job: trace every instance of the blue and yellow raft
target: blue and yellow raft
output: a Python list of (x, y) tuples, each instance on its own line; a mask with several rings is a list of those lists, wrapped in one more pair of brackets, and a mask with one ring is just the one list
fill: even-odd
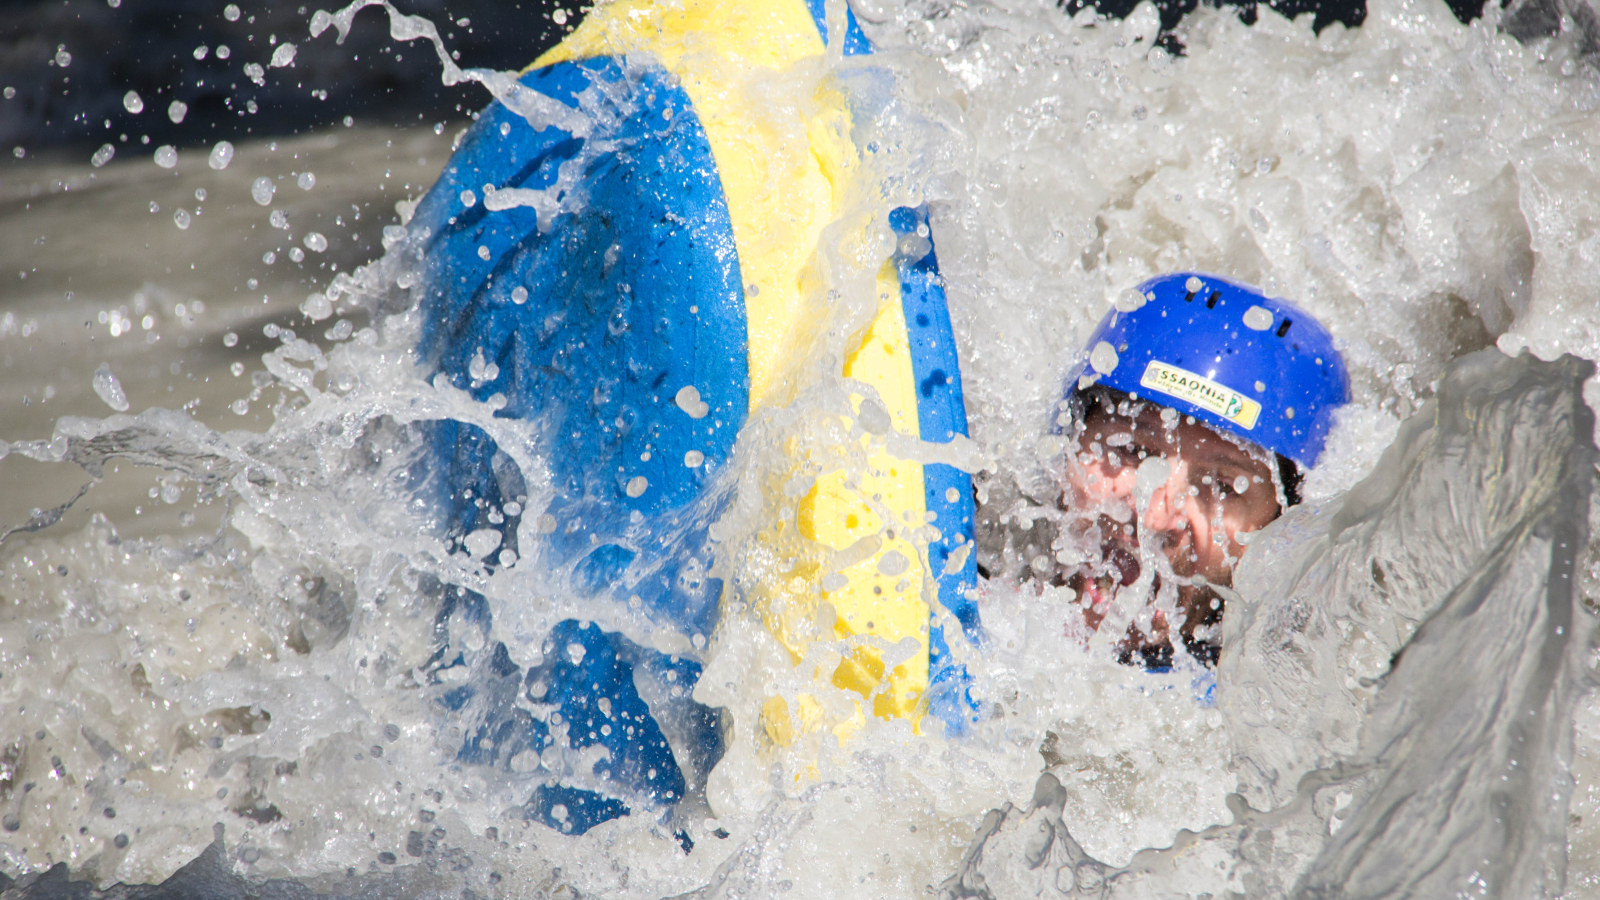
[[(627, 605), (705, 648), (734, 590), (711, 574), (719, 549), (708, 531), (733, 498), (730, 460), (751, 415), (792, 402), (825, 327), (813, 269), (819, 237), (868, 171), (850, 137), (850, 97), (830, 79), (782, 77), (829, 54), (825, 9), (801, 0), (624, 0), (593, 9), (575, 31), (521, 75), (521, 84), (583, 113), (582, 119), (538, 128), (497, 101), (481, 113), (409, 224), (424, 246), (422, 359), (478, 399), (506, 398), (497, 415), (534, 422), (552, 482), (548, 505), (511, 515), (528, 492), (485, 431), (448, 420), (433, 427), (433, 449), (451, 538), (494, 527), (514, 554), (544, 568), (571, 595)], [(778, 746), (823, 729), (845, 737), (869, 714), (922, 721), (928, 713), (959, 729), (970, 714), (963, 675), (929, 613), (942, 607), (974, 635), (971, 479), (950, 466), (897, 459), (866, 438), (873, 455), (864, 475), (805, 460), (817, 477), (786, 517), (807, 547), (786, 574), (737, 588), (797, 661), (805, 657), (821, 603), (833, 610), (828, 637), (848, 647), (829, 680), (861, 696), (853, 720), (829, 720), (809, 696), (768, 698), (760, 713), (765, 736)], [(668, 812), (698, 794), (723, 748), (722, 712), (696, 704), (684, 690), (641, 698), (640, 681), (693, 686), (702, 664), (690, 655), (668, 656), (571, 619), (558, 625), (546, 647), (583, 647), (523, 672), (497, 644), (490, 675), (444, 693), (447, 707), (477, 710), (462, 760), (503, 767), (524, 750), (544, 751), (555, 741), (607, 750), (591, 775), (536, 790), (526, 815), (573, 834), (640, 808)], [(917, 209), (884, 207), (877, 221), (905, 239), (878, 279), (878, 313), (853, 342), (841, 374), (875, 390), (897, 433), (920, 441), (942, 443), (967, 433), (959, 366), (925, 214)], [(439, 622), (464, 613), (488, 632), (488, 608), (480, 595), (446, 587)], [(839, 54), (864, 55), (872, 48), (847, 9)], [(560, 729), (518, 707), (518, 694), (560, 710)], [(437, 670), (464, 663), (441, 629)], [(919, 650), (886, 667), (882, 651), (909, 638)], [(507, 190), (536, 192), (532, 206), (491, 202)], [(828, 572), (826, 561), (854, 548), (849, 564)]]

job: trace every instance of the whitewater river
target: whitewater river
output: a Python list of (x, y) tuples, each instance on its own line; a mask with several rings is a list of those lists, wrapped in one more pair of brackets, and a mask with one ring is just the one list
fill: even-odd
[[(179, 880), (213, 896), (242, 896), (272, 878), (347, 896), (661, 897), (1186, 896), (1600, 896), (1600, 705), (1591, 696), (1598, 578), (1589, 548), (1594, 387), (1585, 360), (1600, 360), (1600, 72), (1564, 37), (1520, 43), (1482, 18), (1467, 26), (1431, 0), (1375, 0), (1361, 29), (1202, 9), (1177, 28), (1186, 56), (1152, 50), (1158, 20), (1149, 6), (1111, 22), (1026, 0), (952, 6), (882, 1), (855, 6), (880, 54), (787, 73), (787, 97), (838, 84), (861, 98), (855, 127), (896, 203), (928, 203), (963, 367), (972, 437), (996, 476), (1032, 490), (1061, 446), (1049, 432), (1062, 378), (1109, 301), (1150, 275), (1183, 268), (1224, 273), (1296, 301), (1325, 321), (1348, 360), (1355, 394), (1298, 509), (1254, 542), (1237, 576), (1220, 669), (1151, 674), (1118, 665), (1069, 634), (1064, 597), (996, 582), (979, 589), (988, 645), (964, 650), (989, 717), (959, 742), (873, 718), (847, 743), (776, 747), (757, 722), (766, 697), (825, 694), (736, 602), (699, 655), (707, 669), (694, 697), (729, 711), (729, 750), (705, 787), (705, 815), (679, 836), (647, 816), (623, 817), (571, 838), (521, 814), (533, 787), (573, 760), (534, 758), (497, 770), (458, 761), (465, 721), (441, 707), (434, 655), (440, 579), (461, 578), (491, 598), (497, 634), (520, 666), (539, 662), (551, 603), (526, 572), (457, 569), (406, 484), (421, 419), (483, 420), (490, 411), (416, 373), (407, 262), (385, 252), (465, 123), (335, 127), (311, 134), (151, 155), (127, 149), (96, 167), (87, 152), (8, 154), (0, 177), (0, 534), (0, 631), (0, 872), (46, 895), (39, 873), (106, 886)], [(751, 483), (784, 466), (783, 439), (849, 403), (836, 363), (870, 296), (817, 306), (841, 316), (794, 408), (745, 435), (736, 464)], [(739, 548), (763, 527), (759, 490), (728, 511), (717, 539)], [(825, 234), (818, 264), (852, 284), (843, 235)], [(449, 622), (451, 644), (479, 650), (484, 639)], [(369, 262), (354, 289), (322, 293)]]

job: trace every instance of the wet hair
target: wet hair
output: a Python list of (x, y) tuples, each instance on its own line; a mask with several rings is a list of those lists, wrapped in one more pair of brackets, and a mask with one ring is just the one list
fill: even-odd
[[(1124, 391), (1103, 385), (1095, 384), (1081, 390), (1072, 390), (1064, 401), (1065, 407), (1062, 411), (1070, 414), (1073, 420), (1081, 423), (1086, 412), (1094, 405), (1099, 405), (1110, 411), (1115, 411), (1125, 402), (1148, 402), (1161, 407), (1156, 400), (1136, 400)], [(1285, 509), (1299, 505), (1302, 501), (1301, 491), (1304, 474), (1295, 461), (1281, 454), (1274, 453), (1279, 484), (1282, 489)], [(1065, 424), (1058, 419), (1058, 427)]]

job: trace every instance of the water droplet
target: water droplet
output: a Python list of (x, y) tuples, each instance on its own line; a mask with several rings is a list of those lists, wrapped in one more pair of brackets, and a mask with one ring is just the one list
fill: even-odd
[(709, 411), (709, 405), (702, 401), (698, 389), (692, 385), (688, 385), (679, 390), (675, 397), (675, 404), (692, 418), (697, 419), (703, 418)]
[(305, 257), (304, 251), (297, 247), (293, 247), (289, 252), (289, 257), (294, 262), (302, 262)]
[(57, 66), (64, 68), (70, 66), (73, 58), (71, 54), (64, 49), (58, 49), (54, 58)]
[(225, 7), (223, 11), (224, 18), (228, 21), (237, 21), (241, 15), (241, 11), (239, 6), (230, 2)]
[(1243, 313), (1242, 321), (1246, 327), (1256, 331), (1264, 331), (1272, 326), (1275, 317), (1270, 311), (1258, 305), (1253, 305)]
[(225, 45), (219, 45), (216, 51), (217, 58), (225, 60), (231, 56), (231, 50)]
[(262, 259), (265, 264), (270, 265), (274, 264), (276, 261), (276, 253), (272, 251), (264, 252)]
[(293, 64), (297, 51), (296, 45), (286, 42), (277, 46), (271, 58), (270, 65), (273, 68), (287, 67)]
[(491, 251), (485, 246), (480, 245), (478, 248), (477, 254), (481, 260), (488, 261), (491, 257)]
[(107, 363), (102, 363), (94, 373), (92, 382), (94, 391), (109, 407), (118, 412), (124, 412), (128, 410), (129, 406), (123, 387)]
[(1106, 341), (1099, 341), (1090, 353), (1090, 365), (1097, 372), (1103, 375), (1111, 374), (1115, 370), (1119, 363), (1118, 355), (1114, 347)]
[(188, 109), (187, 104), (181, 101), (175, 100), (169, 104), (167, 113), (169, 120), (175, 124), (182, 123), (186, 115)]
[(1146, 296), (1136, 288), (1131, 288), (1118, 295), (1113, 305), (1117, 311), (1126, 313), (1136, 311), (1146, 304)]
[(208, 193), (204, 188), (197, 188), (194, 193), (195, 198), (199, 201), (203, 201), (207, 199)]
[(109, 143), (105, 143), (91, 157), (91, 165), (98, 168), (103, 166), (113, 158), (115, 154), (115, 147)]
[(185, 230), (189, 228), (191, 223), (191, 216), (187, 210), (180, 208), (174, 214), (174, 219), (175, 223), (180, 230)]
[(271, 204), (275, 191), (275, 187), (270, 177), (262, 176), (254, 180), (251, 186), (251, 197), (258, 205), (265, 206)]
[(207, 45), (201, 45), (196, 47), (193, 53), (193, 58), (196, 60), (204, 60), (207, 56), (209, 51)]
[(273, 227), (279, 229), (287, 229), (289, 226), (287, 214), (282, 209), (277, 209), (272, 212), (268, 220)]
[(468, 534), (463, 540), (464, 546), (473, 558), (483, 558), (500, 547), (503, 537), (499, 531), (493, 529), (481, 529)]
[(470, 208), (475, 205), (477, 200), (476, 195), (473, 191), (469, 189), (461, 192), (459, 196), (463, 207)]
[(685, 453), (684, 460), (684, 466), (691, 468), (698, 468), (703, 464), (705, 458), (703, 452), (696, 450), (690, 450)]
[(171, 145), (162, 145), (156, 149), (153, 157), (156, 164), (161, 167), (167, 169), (171, 169), (176, 166), (178, 159), (178, 154), (176, 148)]
[(263, 86), (265, 82), (264, 69), (259, 63), (251, 62), (244, 65), (244, 72), (249, 79), (258, 86)]
[(236, 377), (240, 377), (244, 373), (245, 367), (242, 362), (235, 361), (230, 366), (230, 372)]
[(320, 321), (332, 315), (333, 309), (331, 301), (322, 293), (314, 293), (309, 295), (304, 303), (300, 306), (300, 310), (312, 321)]
[(125, 95), (123, 99), (123, 106), (129, 113), (138, 114), (144, 110), (144, 103), (141, 97), (136, 91), (130, 90)]
[(208, 165), (215, 170), (224, 170), (231, 162), (234, 155), (234, 148), (231, 142), (225, 140), (217, 143), (213, 148), (208, 159)]
[(305, 191), (312, 190), (316, 183), (316, 177), (314, 173), (307, 171), (299, 174), (296, 182), (299, 188)]
[(1185, 290), (1190, 293), (1199, 293), (1204, 287), (1204, 283), (1198, 276), (1189, 276), (1185, 283)]
[(328, 241), (320, 232), (310, 232), (303, 237), (303, 242), (306, 248), (319, 253), (325, 252), (328, 248)]
[(643, 495), (648, 488), (648, 481), (646, 477), (641, 475), (633, 477), (627, 484), (625, 490), (628, 497), (633, 498), (637, 498)]
[(513, 289), (511, 296), (514, 303), (520, 305), (527, 301), (529, 294), (525, 287), (519, 286)]

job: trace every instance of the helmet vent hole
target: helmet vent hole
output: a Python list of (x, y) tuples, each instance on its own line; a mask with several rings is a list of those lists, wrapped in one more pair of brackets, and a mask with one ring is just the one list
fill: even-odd
[(1286, 317), (1276, 330), (1276, 336), (1282, 338), (1287, 334), (1292, 324), (1292, 320)]
[(1213, 290), (1207, 299), (1206, 303), (1207, 309), (1214, 309), (1218, 302), (1220, 297), (1220, 292)]

